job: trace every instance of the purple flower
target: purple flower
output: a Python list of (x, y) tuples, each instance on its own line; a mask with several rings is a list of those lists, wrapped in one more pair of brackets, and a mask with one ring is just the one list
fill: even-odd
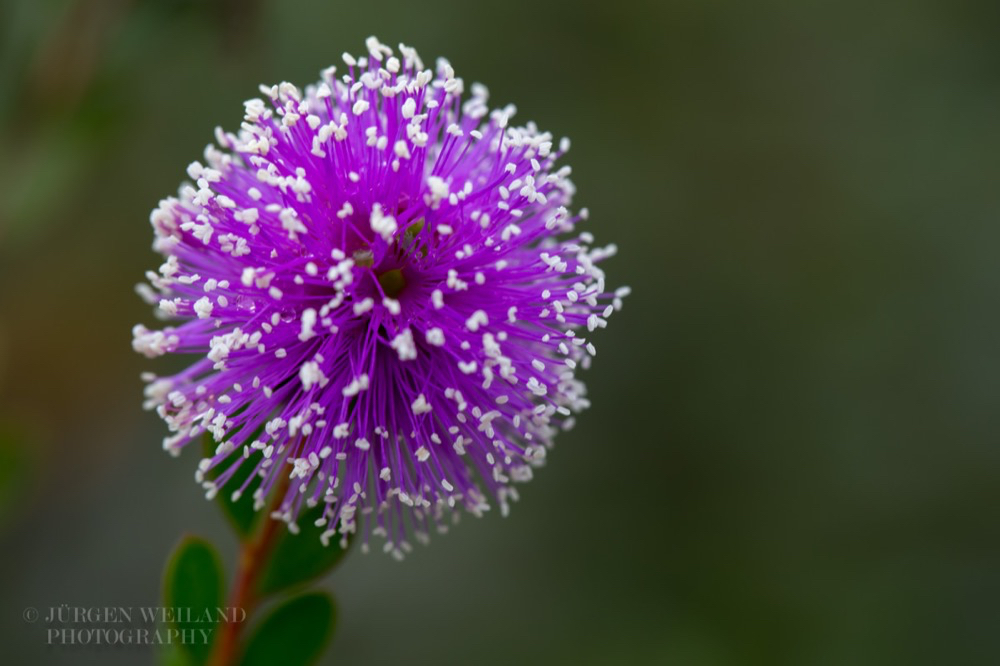
[(289, 83), (260, 88), (266, 100), (250, 100), (238, 135), (216, 130), (217, 143), (187, 169), (192, 181), (151, 213), (156, 249), (167, 261), (138, 289), (166, 318), (180, 322), (157, 331), (135, 326), (133, 348), (151, 358), (173, 352), (199, 357), (185, 370), (168, 378), (145, 374), (147, 402), (170, 426), (163, 448), (173, 453), (207, 432), (219, 443), (214, 456), (202, 460), (197, 476), (210, 497), (243, 465), (254, 465), (261, 482), (254, 495), (258, 509), (282, 478), (291, 478), (277, 514), (293, 528), (303, 506), (325, 505), (323, 537), (379, 534), (396, 557), (409, 548), (407, 537), (444, 529), (461, 507), (478, 516), (494, 498), (504, 515), (517, 494), (511, 483), (529, 480), (558, 430), (571, 428), (574, 414), (589, 405), (575, 371), (588, 367), (596, 348), (588, 338), (620, 304), (627, 289), (608, 292), (599, 264), (615, 247), (591, 249), (592, 235), (575, 229), (587, 212), (570, 213), (570, 167), (555, 165), (570, 146), (531, 124), (509, 127), (514, 106), (489, 111), (486, 88), (475, 83), (463, 104), (463, 82), (443, 58), (432, 74), (413, 49), (400, 45), (401, 56), (369, 37), (367, 57), (343, 56), (347, 74), (337, 79), (334, 67), (322, 71), (322, 81), (301, 91)]

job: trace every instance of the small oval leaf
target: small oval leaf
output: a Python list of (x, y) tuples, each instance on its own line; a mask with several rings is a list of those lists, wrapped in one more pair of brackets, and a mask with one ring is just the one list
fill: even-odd
[(329, 540), (329, 545), (324, 546), (319, 538), (324, 528), (315, 526), (315, 521), (322, 516), (324, 506), (318, 506), (302, 514), (299, 519), (300, 530), (299, 534), (294, 534), (281, 525), (268, 561), (257, 583), (257, 594), (262, 597), (270, 595), (324, 576), (337, 565), (346, 553), (346, 549), (341, 547), (339, 540), (334, 538)]
[(213, 545), (199, 537), (185, 536), (175, 548), (167, 562), (164, 580), (164, 595), (167, 630), (181, 632), (175, 635), (171, 642), (176, 642), (189, 657), (192, 664), (204, 664), (208, 658), (217, 621), (217, 610), (223, 606), (223, 585), (224, 577), (219, 556)]
[(278, 607), (264, 620), (248, 641), (240, 666), (272, 666), (277, 663), (286, 666), (308, 666), (316, 663), (333, 634), (336, 617), (335, 607), (332, 599), (328, 594), (315, 592), (296, 597)]
[(158, 666), (193, 666), (193, 662), (187, 653), (176, 643), (169, 643), (161, 648), (158, 652), (158, 656), (157, 660)]

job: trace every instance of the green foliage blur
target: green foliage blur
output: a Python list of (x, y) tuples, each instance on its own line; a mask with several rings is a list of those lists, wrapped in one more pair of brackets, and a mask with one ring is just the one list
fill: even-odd
[(235, 129), (259, 82), (311, 82), (345, 50), (360, 54), (367, 35), (416, 46), (426, 61), (446, 55), (464, 79), (488, 84), (494, 104), (517, 103), (519, 116), (574, 142), (567, 160), (597, 240), (617, 243), (621, 254), (606, 265), (611, 286), (630, 284), (635, 292), (597, 338), (598, 358), (587, 378), (594, 406), (558, 444), (508, 518), (470, 519), (399, 564), (379, 554), (352, 553), (326, 584), (338, 597), (338, 630), (324, 664), (995, 664), (1000, 650), (1000, 321), (996, 305), (1000, 282), (1000, 3), (965, 0), (744, 2), (735, 0), (328, 2), (241, 0), (0, 0), (0, 646), (5, 664), (152, 664), (153, 649), (47, 646), (44, 623), (22, 620), (25, 607), (157, 605), (164, 556), (183, 532), (213, 535), (230, 570), (236, 544), (193, 480), (197, 451), (173, 460), (159, 449), (165, 426), (141, 408), (141, 370), (168, 371), (177, 360), (148, 361), (130, 350), (132, 324), (155, 321), (132, 287), (161, 262), (152, 251), (148, 212), (176, 189), (218, 125)]

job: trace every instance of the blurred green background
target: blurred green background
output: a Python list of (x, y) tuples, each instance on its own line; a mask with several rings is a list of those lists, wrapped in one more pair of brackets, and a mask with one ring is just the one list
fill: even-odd
[(564, 437), (509, 518), (470, 519), (399, 564), (384, 556), (354, 553), (329, 581), (343, 616), (326, 664), (996, 664), (1000, 658), (1000, 352), (998, 242), (1000, 238), (1000, 4), (993, 2), (741, 2), (736, 0), (431, 2), (1, 0), (0, 5), (0, 646), (5, 664), (150, 664), (150, 650), (45, 649), (42, 627), (22, 621), (24, 607), (156, 605), (166, 552), (185, 530), (211, 536), (231, 560), (235, 544), (193, 480), (196, 454), (172, 460), (159, 449), (165, 426), (141, 408), (140, 370), (169, 368), (132, 353), (130, 326), (154, 321), (132, 286), (157, 264), (147, 215), (161, 197), (172, 194), (219, 124), (233, 130), (259, 82), (309, 83), (344, 50), (361, 53), (368, 34), (449, 58), (464, 79), (488, 84), (494, 104), (517, 103), (519, 118), (573, 139), (569, 163), (598, 241), (617, 241), (621, 255), (607, 264), (611, 285), (630, 284), (635, 293), (598, 339), (599, 357), (588, 377), (594, 408)]

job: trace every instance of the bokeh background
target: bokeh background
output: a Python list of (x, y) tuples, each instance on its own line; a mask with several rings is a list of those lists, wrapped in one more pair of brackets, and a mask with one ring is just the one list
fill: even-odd
[(607, 267), (612, 284), (631, 284), (635, 292), (598, 340), (599, 357), (588, 378), (594, 406), (558, 445), (509, 518), (470, 519), (399, 564), (387, 557), (356, 553), (325, 583), (338, 597), (342, 620), (325, 664), (994, 664), (1000, 657), (1000, 319), (996, 308), (1000, 276), (1000, 3), (962, 0), (905, 2), (684, 0), (444, 2), (4, 0), (0, 3), (0, 646), (5, 664), (152, 664), (151, 651), (45, 650), (41, 628), (21, 620), (24, 607), (156, 605), (165, 553), (185, 530), (212, 537), (231, 561), (235, 544), (193, 480), (196, 454), (173, 460), (160, 450), (163, 424), (141, 409), (140, 370), (168, 368), (131, 352), (131, 326), (154, 321), (132, 287), (158, 260), (150, 249), (149, 211), (177, 186), (218, 125), (235, 129), (259, 82), (309, 83), (344, 50), (361, 53), (366, 35), (415, 45), (427, 61), (445, 54), (465, 79), (486, 82), (496, 103), (516, 102), (519, 118), (573, 139), (569, 162), (597, 239), (617, 242), (621, 252)]

